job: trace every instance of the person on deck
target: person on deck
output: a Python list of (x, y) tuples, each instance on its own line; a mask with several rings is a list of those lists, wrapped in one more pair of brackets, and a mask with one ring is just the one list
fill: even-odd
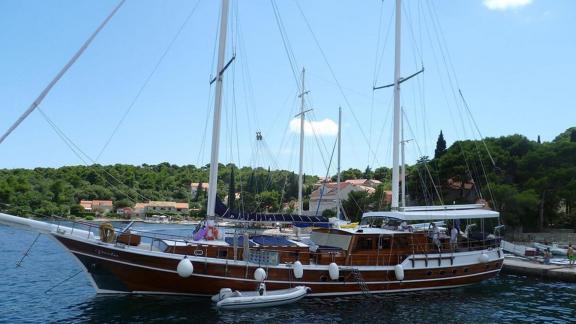
[(429, 224), (429, 229), (431, 232), (430, 234), (433, 242), (436, 247), (440, 248), (440, 241), (439, 236), (440, 238), (440, 233), (439, 229), (435, 223), (433, 222)]
[(567, 252), (567, 256), (569, 261), (570, 266), (574, 266), (575, 260), (576, 262), (576, 257), (574, 249), (572, 246), (572, 244), (569, 244)]
[(544, 264), (550, 264), (551, 254), (550, 249), (548, 248), (546, 248), (544, 252)]
[(457, 247), (458, 233), (459, 232), (456, 226), (453, 226), (450, 233), (450, 242), (452, 249), (452, 250), (456, 250)]

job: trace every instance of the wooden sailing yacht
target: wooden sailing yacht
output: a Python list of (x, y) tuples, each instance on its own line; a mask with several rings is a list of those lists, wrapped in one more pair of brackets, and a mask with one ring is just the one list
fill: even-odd
[[(244, 234), (228, 237), (216, 233), (215, 220), (217, 216), (240, 216), (228, 211), (219, 212), (216, 194), (220, 125), (228, 11), (228, 0), (222, 0), (211, 159), (207, 222), (192, 238), (117, 229), (88, 222), (47, 223), (0, 213), (0, 223), (32, 229), (53, 237), (79, 261), (98, 293), (177, 294), (211, 296), (226, 288), (234, 290), (253, 290), (264, 280), (269, 290), (286, 289), (303, 285), (311, 288), (311, 295), (328, 296), (369, 293), (381, 293), (458, 287), (477, 283), (496, 276), (501, 269), (504, 257), (500, 245), (500, 239), (492, 234), (473, 235), (457, 230), (450, 238), (441, 232), (440, 227), (447, 222), (477, 224), (483, 229), (485, 220), (499, 217), (499, 213), (486, 209), (481, 205), (462, 205), (419, 207), (399, 206), (400, 158), (400, 84), (403, 80), (400, 75), (400, 0), (396, 0), (396, 54), (394, 80), (394, 95), (393, 198), (391, 211), (365, 213), (360, 224), (355, 228), (314, 228), (307, 243), (283, 237)], [(314, 219), (302, 216), (292, 221), (314, 222)]]

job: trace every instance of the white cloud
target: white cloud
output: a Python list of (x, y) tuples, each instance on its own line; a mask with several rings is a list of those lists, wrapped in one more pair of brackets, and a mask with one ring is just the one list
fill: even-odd
[[(332, 120), (327, 118), (320, 121), (304, 121), (304, 132), (305, 136), (333, 136), (337, 135), (338, 131), (338, 125)], [(289, 128), (291, 132), (300, 134), (300, 118), (295, 118), (290, 121)]]
[(533, 2), (531, 1), (533, 0), (484, 0), (483, 2), (486, 7), (491, 10), (498, 10), (503, 11), (505, 10), (519, 8), (528, 5)]

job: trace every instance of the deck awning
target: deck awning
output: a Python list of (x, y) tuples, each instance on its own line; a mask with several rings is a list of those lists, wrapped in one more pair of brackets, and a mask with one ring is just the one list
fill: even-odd
[(409, 207), (395, 211), (385, 211), (367, 212), (363, 214), (362, 218), (372, 217), (381, 218), (393, 218), (408, 221), (425, 221), (444, 220), (467, 219), (472, 219), (495, 218), (499, 217), (499, 213), (494, 211), (482, 208), (484, 205), (449, 205), (445, 206), (415, 207)]
[(330, 227), (330, 224), (327, 218), (323, 216), (313, 216), (277, 213), (253, 213), (237, 211), (232, 211), (225, 206), (217, 196), (216, 203), (216, 208), (215, 213), (220, 217), (229, 221), (236, 222), (247, 222), (292, 224), (298, 227)]

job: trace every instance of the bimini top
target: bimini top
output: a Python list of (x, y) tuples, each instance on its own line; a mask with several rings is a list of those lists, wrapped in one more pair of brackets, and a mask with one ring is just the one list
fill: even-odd
[(408, 221), (414, 221), (427, 220), (425, 221), (440, 220), (469, 219), (480, 218), (495, 218), (499, 217), (499, 213), (491, 210), (485, 209), (483, 204), (473, 204), (469, 205), (453, 205), (431, 206), (427, 206), (409, 207), (401, 208), (397, 211), (385, 211), (367, 212), (363, 214), (362, 218), (371, 217), (393, 218)]

